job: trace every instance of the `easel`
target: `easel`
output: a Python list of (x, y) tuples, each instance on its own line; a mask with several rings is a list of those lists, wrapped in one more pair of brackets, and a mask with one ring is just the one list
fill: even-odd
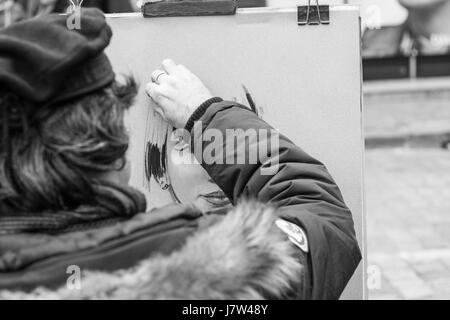
[[(281, 131), (307, 152), (324, 162), (340, 187), (347, 204), (354, 214), (355, 228), (360, 246), (365, 252), (365, 231), (363, 179), (362, 99), (359, 10), (353, 6), (318, 6), (316, 1), (298, 0), (304, 6), (285, 8), (262, 8), (236, 9), (236, 1), (221, 1), (220, 11), (207, 5), (218, 1), (171, 0), (148, 3), (143, 7), (144, 19), (140, 13), (109, 15), (108, 22), (112, 27), (114, 36), (107, 52), (117, 73), (125, 73), (132, 71), (140, 83), (148, 82), (149, 76), (162, 60), (169, 57), (187, 66), (197, 74), (215, 94), (229, 100), (246, 103), (242, 88), (243, 84), (250, 90), (257, 106), (262, 109), (262, 118)], [(145, 130), (147, 126), (148, 109), (151, 102), (141, 87), (133, 112), (130, 115), (131, 135), (132, 185), (147, 194), (148, 202), (157, 207), (171, 202), (171, 197), (155, 184), (151, 194), (145, 190), (144, 178)], [(343, 295), (342, 299), (363, 299), (365, 295), (365, 260), (358, 269)]]

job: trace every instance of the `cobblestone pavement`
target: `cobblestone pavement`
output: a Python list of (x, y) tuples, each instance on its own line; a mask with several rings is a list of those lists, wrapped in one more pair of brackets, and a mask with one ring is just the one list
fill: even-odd
[[(365, 123), (365, 133), (367, 138), (379, 137), (385, 137), (389, 138), (407, 135), (437, 134), (450, 132), (450, 110), (449, 106), (450, 96), (450, 78), (443, 78), (448, 88), (444, 90), (428, 90), (424, 88), (419, 88), (415, 91), (400, 92), (394, 93), (390, 92), (366, 93), (364, 97)], [(438, 86), (440, 82), (432, 79), (427, 81), (421, 86)], [(390, 85), (388, 81), (383, 87), (389, 88)]]
[(437, 149), (384, 149), (366, 150), (366, 195), (368, 251), (368, 264), (380, 272), (382, 281), (369, 284), (369, 299), (450, 299), (450, 151)]

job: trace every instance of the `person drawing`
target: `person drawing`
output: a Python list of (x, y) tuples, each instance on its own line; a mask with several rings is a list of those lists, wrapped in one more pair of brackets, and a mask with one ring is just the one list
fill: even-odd
[[(81, 9), (82, 29), (69, 30), (66, 25), (67, 15), (49, 14), (18, 22), (0, 30), (0, 299), (284, 299), (338, 299), (352, 276), (362, 258), (354, 228), (352, 215), (337, 185), (324, 165), (309, 155), (283, 135), (279, 136), (278, 152), (253, 163), (217, 162), (207, 163), (197, 158), (202, 167), (235, 207), (225, 213), (203, 212), (190, 203), (173, 204), (148, 211), (144, 194), (129, 185), (130, 171), (126, 156), (130, 141), (123, 115), (134, 103), (139, 88), (132, 76), (119, 81), (104, 51), (110, 42), (113, 32), (99, 9)], [(186, 67), (167, 58), (149, 77), (144, 91), (156, 102), (155, 109), (172, 127), (185, 130), (196, 144), (208, 147), (211, 143), (195, 133), (194, 126), (201, 123), (204, 131), (213, 130), (224, 135), (228, 129), (263, 129), (270, 132), (271, 127), (246, 106), (214, 96), (197, 76)], [(257, 138), (231, 147), (230, 158), (265, 145), (266, 140)], [(276, 159), (279, 169), (264, 175), (266, 166)]]

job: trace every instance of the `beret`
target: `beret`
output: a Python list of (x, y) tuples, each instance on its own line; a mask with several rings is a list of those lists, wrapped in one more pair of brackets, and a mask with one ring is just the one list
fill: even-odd
[(110, 42), (112, 35), (111, 28), (107, 25), (104, 14), (98, 9), (81, 9), (80, 22), (81, 28), (71, 30), (68, 26), (68, 15), (52, 14), (42, 16), (14, 24), (6, 28), (0, 29), (0, 90), (13, 93), (37, 106), (49, 105), (76, 98), (100, 89), (112, 83), (115, 77), (112, 67), (104, 51)]

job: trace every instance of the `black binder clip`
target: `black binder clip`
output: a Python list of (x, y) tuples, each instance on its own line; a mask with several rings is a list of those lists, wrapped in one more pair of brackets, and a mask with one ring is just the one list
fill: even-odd
[(315, 0), (316, 4), (311, 6), (311, 0), (308, 0), (308, 6), (298, 6), (298, 25), (312, 25), (329, 24), (330, 20), (329, 5), (319, 5), (319, 0)]
[(162, 17), (185, 16), (196, 16), (219, 15), (232, 15), (236, 14), (237, 4), (237, 0), (158, 0), (147, 0), (141, 8), (144, 17)]

